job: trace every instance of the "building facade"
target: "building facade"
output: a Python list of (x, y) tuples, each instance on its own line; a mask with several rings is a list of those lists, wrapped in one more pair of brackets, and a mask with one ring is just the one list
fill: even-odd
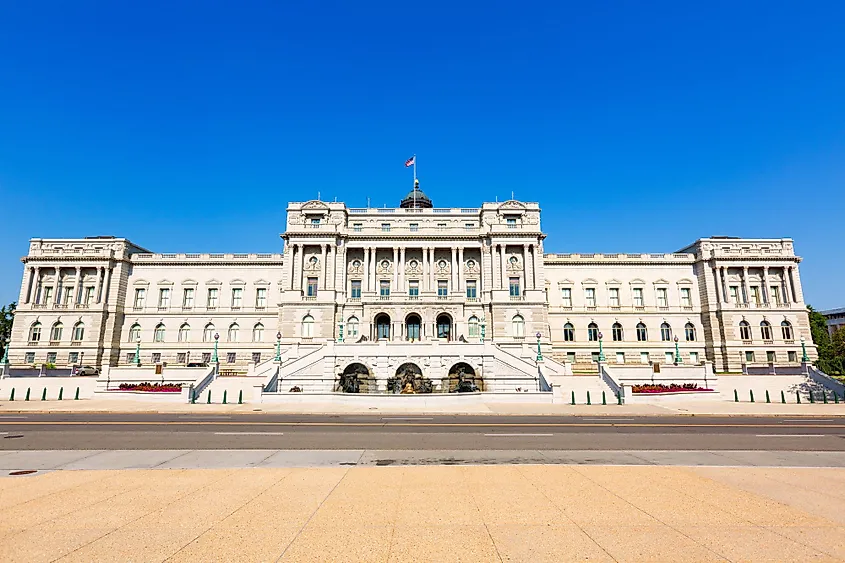
[(350, 208), (342, 203), (315, 201), (288, 204), (282, 254), (155, 254), (122, 238), (34, 239), (30, 241), (9, 353), (10, 364), (105, 365), (212, 362), (216, 354), (222, 370), (245, 372), (249, 364), (269, 361), (278, 350), (331, 341), (334, 345), (379, 341), (414, 343), (421, 358), (440, 342), (535, 346), (538, 338), (548, 358), (584, 370), (594, 369), (601, 348), (609, 363), (712, 363), (718, 372), (740, 371), (742, 364), (798, 364), (802, 358), (801, 337), (805, 338), (808, 356), (815, 358), (792, 239), (705, 238), (670, 254), (545, 254), (539, 204), (512, 200), (467, 208), (436, 208), (417, 186), (396, 208)]

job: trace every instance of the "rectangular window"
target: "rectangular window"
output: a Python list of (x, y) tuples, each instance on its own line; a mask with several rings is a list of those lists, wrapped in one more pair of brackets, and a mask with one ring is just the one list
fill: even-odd
[(448, 294), (448, 280), (438, 280), (437, 285), (437, 295), (440, 297), (446, 297)]
[(666, 364), (670, 364), (674, 363), (674, 353), (672, 352), (665, 352), (665, 362)]
[(242, 300), (243, 288), (232, 288), (232, 308), (242, 308)]
[(261, 359), (261, 353), (259, 352), (253, 352), (252, 355), (252, 363), (256, 364), (260, 363)]
[(510, 277), (509, 280), (509, 293), (511, 297), (520, 297), (520, 281), (518, 277)]
[(227, 352), (227, 358), (226, 356), (227, 362), (225, 363), (232, 364), (236, 362), (236, 353), (234, 352)]
[(506, 223), (509, 229), (515, 229), (517, 223), (516, 218), (511, 217), (507, 217), (509, 218), (506, 218)]
[(135, 362), (134, 361), (135, 357), (135, 353), (134, 352), (130, 352), (126, 354), (126, 363), (130, 364)]
[(314, 277), (307, 278), (306, 295), (308, 297), (316, 297), (318, 288), (318, 278)]
[(617, 288), (609, 288), (609, 303), (611, 307), (620, 307), (619, 289)]
[(691, 364), (696, 365), (698, 364), (699, 360), (698, 352), (690, 352), (689, 355)]
[(598, 363), (599, 359), (599, 352), (592, 352), (591, 355), (591, 359), (593, 363)]
[(752, 351), (746, 351), (745, 354), (745, 361), (748, 363), (753, 363), (754, 361), (754, 352)]
[(267, 304), (267, 288), (257, 288), (256, 291), (256, 307), (264, 308)]
[(681, 291), (681, 303), (683, 307), (692, 307), (691, 298), (691, 292), (690, 288), (681, 288), (680, 293)]
[(91, 286), (85, 289), (84, 303), (87, 305), (93, 304), (95, 292), (95, 287)]
[(797, 352), (793, 351), (788, 351), (788, 361), (791, 363), (796, 363), (797, 361)]
[(181, 353), (177, 353), (177, 363), (179, 364), (183, 364), (187, 363), (187, 358), (186, 353), (182, 352)]
[(46, 363), (51, 364), (55, 364), (57, 356), (57, 352), (50, 352), (47, 354), (47, 358)]
[(447, 223), (446, 223), (440, 222), (442, 223), (437, 223), (437, 228), (440, 229), (446, 229), (447, 227)]
[(649, 364), (650, 361), (648, 352), (641, 352), (640, 355), (640, 363), (643, 364)]
[(194, 305), (194, 288), (185, 288), (183, 291), (183, 303), (182, 307), (185, 309), (192, 309)]
[(169, 308), (170, 293), (170, 289), (164, 288), (159, 290), (159, 294), (158, 305), (159, 308)]
[(412, 232), (418, 232), (419, 228), (419, 224), (417, 223), (410, 223), (409, 228), (411, 233)]
[(389, 297), (390, 293), (390, 280), (381, 280), (379, 287), (379, 293), (381, 297)]
[(362, 223), (354, 223), (353, 226), (353, 231), (356, 232), (361, 232), (362, 230)]
[(466, 280), (466, 297), (470, 299), (477, 299), (477, 293), (476, 280)]
[(760, 286), (750, 286), (751, 298), (752, 302), (758, 305), (761, 303), (760, 292)]
[(476, 226), (472, 223), (465, 223), (465, 230), (470, 231), (474, 229), (475, 227)]
[(575, 353), (576, 352), (567, 352), (567, 360), (566, 360), (570, 365), (575, 363), (576, 358)]
[(79, 353), (77, 352), (70, 352), (68, 355), (68, 364), (73, 365), (77, 364), (79, 357)]
[(207, 353), (202, 353), (202, 362), (206, 364), (210, 363), (211, 359), (211, 353), (205, 352)]
[(740, 303), (739, 288), (738, 286), (730, 286), (729, 288), (729, 292), (730, 298), (732, 303), (738, 304)]
[(775, 363), (776, 359), (776, 353), (773, 351), (768, 351), (766, 352), (767, 358), (767, 363)]
[(43, 301), (42, 302), (47, 305), (51, 304), (52, 300), (53, 292), (53, 287), (51, 286), (46, 286), (44, 289)]
[(572, 292), (571, 288), (561, 288), (562, 305), (565, 307), (572, 307)]
[(595, 288), (585, 288), (585, 299), (587, 307), (596, 307), (596, 292)]
[(390, 224), (388, 223), (382, 223), (381, 226), (381, 231), (384, 232), (390, 232)]
[(73, 303), (74, 292), (74, 288), (70, 287), (66, 288), (65, 289), (65, 294), (63, 302), (64, 304), (69, 305)]
[(214, 288), (209, 288), (207, 296), (207, 307), (211, 309), (212, 308), (216, 308), (218, 305), (218, 289)]
[(145, 295), (146, 291), (142, 288), (137, 288), (135, 292), (133, 307), (136, 309), (143, 309), (145, 302)]
[(152, 355), (151, 360), (153, 364), (157, 364), (161, 362), (161, 353), (152, 353)]
[(320, 223), (320, 219), (318, 218), (311, 218), (310, 221), (311, 227), (314, 228), (319, 228)]
[(616, 352), (616, 363), (619, 364), (625, 364), (625, 353), (623, 352)]
[(410, 280), (409, 283), (409, 296), (414, 297), (418, 297), (419, 295), (419, 281), (417, 280)]
[(35, 353), (33, 352), (26, 352), (25, 355), (25, 363), (30, 364), (34, 363), (35, 359)]
[(361, 280), (351, 280), (351, 298), (357, 299), (361, 299)]
[(633, 288), (633, 292), (634, 304), (635, 307), (644, 307), (644, 297), (643, 288)]
[(668, 307), (668, 290), (665, 288), (657, 288), (657, 299), (658, 307)]
[(770, 299), (772, 303), (779, 306), (781, 304), (779, 286), (771, 286), (769, 294), (770, 294)]

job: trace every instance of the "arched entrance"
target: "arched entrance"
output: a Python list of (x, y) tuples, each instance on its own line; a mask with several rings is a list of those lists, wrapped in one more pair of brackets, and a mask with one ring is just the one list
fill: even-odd
[(376, 333), (376, 340), (390, 340), (391, 332), (391, 321), (389, 316), (385, 313), (380, 313), (375, 317)]
[(367, 393), (374, 392), (376, 388), (375, 381), (369, 369), (362, 363), (355, 362), (348, 365), (339, 376), (335, 391), (347, 393)]
[(442, 339), (451, 340), (452, 326), (452, 320), (451, 316), (445, 313), (442, 313), (436, 317), (436, 324), (437, 338)]
[(483, 381), (480, 375), (478, 375), (473, 367), (463, 361), (455, 364), (449, 369), (448, 376), (448, 392), (468, 392), (483, 391)]
[(406, 316), (405, 329), (406, 340), (411, 341), (419, 341), (421, 338), (421, 327), (422, 323), (421, 318), (418, 314), (413, 313)]
[(423, 376), (421, 369), (414, 363), (408, 362), (401, 365), (396, 369), (395, 377), (388, 379), (387, 383), (388, 391), (397, 394), (408, 394), (431, 393), (434, 389), (431, 381)]

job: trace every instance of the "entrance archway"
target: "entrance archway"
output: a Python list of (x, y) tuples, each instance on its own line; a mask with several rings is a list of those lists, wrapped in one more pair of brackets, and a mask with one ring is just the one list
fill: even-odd
[(472, 366), (464, 362), (458, 362), (449, 369), (447, 383), (449, 392), (468, 392), (483, 391), (483, 381)]
[(437, 338), (451, 340), (452, 326), (452, 320), (451, 316), (445, 313), (442, 313), (436, 317), (436, 322)]
[(363, 363), (355, 362), (348, 365), (339, 376), (335, 391), (347, 393), (367, 393), (374, 392), (376, 388), (375, 381), (370, 370)]
[(418, 314), (413, 313), (406, 316), (405, 329), (406, 340), (411, 341), (419, 341), (421, 338), (421, 327), (422, 323), (421, 318)]
[(430, 379), (424, 377), (420, 368), (415, 364), (411, 362), (405, 362), (396, 369), (395, 377), (388, 379), (388, 392), (392, 392), (395, 394), (410, 394), (429, 393), (433, 392), (433, 385)]
[(375, 317), (376, 333), (376, 340), (390, 340), (391, 332), (391, 321), (389, 316), (385, 313), (380, 313)]

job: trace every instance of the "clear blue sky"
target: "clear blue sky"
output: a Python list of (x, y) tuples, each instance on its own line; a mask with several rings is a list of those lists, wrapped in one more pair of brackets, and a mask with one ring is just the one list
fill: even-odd
[(841, 2), (437, 2), (143, 2), (33, 2), (0, 5), (0, 202), (5, 207), (0, 232), (0, 302), (17, 299), (28, 238), (109, 234), (126, 237), (156, 252), (278, 252), (286, 202), (321, 197), (359, 205), (395, 206), (412, 183), (403, 161), (416, 152), (422, 186), (437, 206), (469, 206), (510, 196), (542, 202), (548, 252), (672, 252), (702, 236), (794, 237), (807, 301), (819, 308), (844, 307), (845, 249), (842, 226), (845, 172), (845, 4)]

